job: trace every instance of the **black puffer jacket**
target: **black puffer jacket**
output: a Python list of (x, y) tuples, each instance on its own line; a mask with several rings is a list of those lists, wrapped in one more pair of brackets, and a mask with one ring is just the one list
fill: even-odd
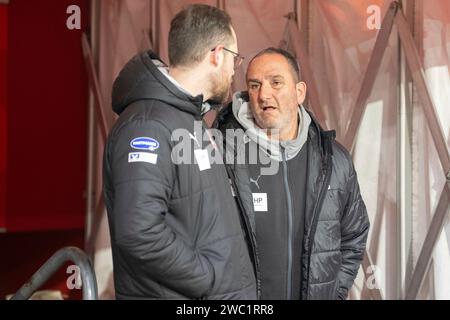
[[(356, 173), (349, 153), (335, 140), (335, 131), (323, 131), (311, 114), (312, 122), (309, 128), (308, 139), (308, 167), (306, 187), (305, 228), (301, 265), (302, 273), (300, 299), (345, 299), (350, 288), (356, 276), (363, 257), (369, 226), (369, 221), (365, 206), (360, 194)], [(238, 192), (238, 199), (241, 210), (245, 212), (251, 222), (253, 238), (255, 241), (255, 214), (253, 206), (248, 169), (246, 164), (227, 165), (227, 169)], [(233, 115), (231, 106), (227, 106), (220, 114), (214, 125), (226, 136), (225, 129), (243, 129)], [(236, 156), (236, 150), (242, 150), (242, 146), (236, 145), (230, 149), (230, 143), (245, 143), (242, 141), (229, 141), (224, 146), (225, 150), (233, 150)], [(256, 273), (259, 277), (259, 268)], [(255, 265), (258, 266), (258, 258)]]
[[(182, 92), (159, 71), (152, 60), (160, 59), (149, 51), (135, 57), (126, 65), (114, 83), (113, 94), (113, 108), (120, 116), (108, 138), (104, 156), (104, 192), (108, 215), (111, 237), (116, 295), (120, 299), (256, 299), (255, 273), (244, 237), (240, 214), (232, 195), (224, 164), (209, 163), (201, 170), (197, 162), (179, 163), (181, 153), (172, 152), (174, 148), (184, 144), (184, 154), (193, 162), (195, 149), (204, 148), (211, 143), (204, 133), (205, 128), (201, 124), (199, 131), (194, 132), (194, 121), (201, 121), (202, 95), (194, 98)], [(171, 136), (176, 129), (183, 129), (191, 134), (178, 141)]]

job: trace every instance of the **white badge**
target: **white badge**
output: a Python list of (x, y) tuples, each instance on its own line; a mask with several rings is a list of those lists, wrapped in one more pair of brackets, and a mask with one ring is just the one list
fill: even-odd
[(157, 162), (157, 154), (144, 152), (130, 152), (128, 156), (128, 161), (129, 163), (136, 162), (145, 162), (153, 164), (156, 164)]
[(266, 212), (268, 211), (267, 200), (267, 193), (252, 193), (253, 197), (254, 211), (257, 212)]
[(211, 168), (208, 155), (208, 151), (204, 149), (197, 149), (193, 151), (200, 171), (206, 170)]

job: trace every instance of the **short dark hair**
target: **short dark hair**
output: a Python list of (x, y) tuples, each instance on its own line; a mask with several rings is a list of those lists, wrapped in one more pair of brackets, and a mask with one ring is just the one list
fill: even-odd
[(284, 56), (291, 68), (292, 74), (295, 81), (295, 82), (299, 82), (300, 80), (300, 68), (296, 59), (291, 53), (281, 48), (270, 47), (265, 49), (264, 49), (258, 53), (253, 57), (249, 63), (249, 65), (251, 64), (253, 60), (263, 55), (268, 54), (278, 54)]
[(171, 66), (189, 66), (201, 62), (204, 58), (207, 52), (219, 44), (229, 45), (232, 41), (231, 20), (230, 16), (225, 12), (215, 7), (201, 4), (194, 4), (187, 7), (176, 15), (171, 22), (168, 44), (169, 61)]

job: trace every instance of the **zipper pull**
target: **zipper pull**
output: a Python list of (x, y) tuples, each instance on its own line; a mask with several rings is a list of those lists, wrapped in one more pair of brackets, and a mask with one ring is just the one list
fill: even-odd
[(236, 197), (236, 194), (234, 188), (233, 183), (231, 179), (229, 179), (230, 186), (232, 195), (234, 197)]

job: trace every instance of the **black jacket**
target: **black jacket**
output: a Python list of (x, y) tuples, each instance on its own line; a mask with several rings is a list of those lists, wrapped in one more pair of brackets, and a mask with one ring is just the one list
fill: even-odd
[[(178, 154), (171, 151), (183, 142), (188, 156), (193, 159), (194, 150), (210, 144), (202, 140), (204, 128), (194, 134), (194, 120), (201, 121), (202, 96), (192, 97), (182, 92), (159, 71), (152, 61), (159, 58), (149, 51), (136, 56), (124, 67), (113, 86), (113, 109), (120, 116), (109, 135), (104, 154), (104, 193), (110, 228), (116, 297), (122, 299), (256, 299), (255, 274), (242, 228), (238, 209), (234, 201), (224, 165), (210, 163), (210, 168), (201, 170), (197, 163), (179, 163)], [(172, 133), (178, 129), (184, 129), (196, 139), (173, 139)]]
[[(369, 228), (369, 222), (367, 212), (359, 190), (356, 173), (349, 153), (335, 139), (335, 131), (323, 131), (311, 114), (312, 122), (309, 128), (307, 145), (308, 169), (306, 181), (306, 201), (304, 223), (303, 251), (300, 264), (302, 277), (300, 286), (301, 290), (300, 295), (301, 299), (345, 299), (349, 290), (353, 283), (356, 276), (363, 257)], [(255, 243), (255, 214), (252, 201), (252, 196), (247, 164), (228, 164), (227, 169), (237, 191), (240, 208), (247, 216), (251, 222), (253, 239)], [(243, 129), (234, 117), (230, 105), (220, 113), (215, 125), (223, 134), (228, 129)], [(228, 150), (241, 150), (239, 146), (230, 147), (230, 143), (237, 142), (226, 141), (224, 148)], [(259, 262), (256, 258), (257, 274), (259, 281)], [(258, 248), (253, 248), (256, 253)]]

